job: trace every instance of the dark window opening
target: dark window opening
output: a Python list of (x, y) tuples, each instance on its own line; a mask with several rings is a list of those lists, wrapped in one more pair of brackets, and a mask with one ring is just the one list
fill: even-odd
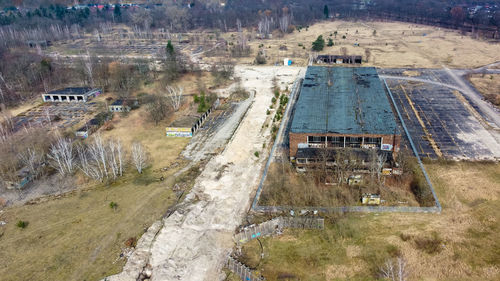
[(73, 96), (69, 96), (69, 100), (72, 101), (76, 100), (75, 99), (75, 97)]
[(346, 147), (359, 148), (361, 147), (362, 142), (362, 138), (360, 137), (346, 137)]
[(45, 100), (51, 100), (51, 97), (47, 95), (43, 98), (45, 98)]
[(308, 143), (325, 143), (326, 138), (323, 136), (308, 136)]
[(66, 101), (67, 100), (67, 96), (61, 96), (61, 99), (62, 101)]
[(83, 96), (77, 96), (77, 100), (79, 101), (83, 101)]
[(364, 145), (369, 146), (375, 148), (379, 148), (381, 145), (381, 138), (373, 138), (369, 137), (364, 139)]
[(332, 137), (328, 136), (327, 139), (328, 147), (344, 147), (344, 137)]
[(53, 96), (53, 100), (55, 101), (59, 101), (59, 96)]

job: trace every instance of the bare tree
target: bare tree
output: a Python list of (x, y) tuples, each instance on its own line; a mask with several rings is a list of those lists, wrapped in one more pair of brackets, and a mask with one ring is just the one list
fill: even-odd
[(287, 7), (283, 7), (285, 8), (282, 8), (283, 14), (279, 21), (280, 30), (284, 33), (285, 33), (288, 31), (288, 27), (289, 27), (291, 23), (292, 17), (291, 13), (289, 13), (289, 9)]
[(168, 113), (168, 107), (165, 102), (165, 97), (161, 96), (154, 96), (152, 101), (147, 105), (146, 110), (148, 112), (149, 116), (150, 119), (155, 122), (155, 125), (159, 125), (157, 124), (164, 119)]
[(94, 87), (93, 68), (93, 64), (92, 59), (88, 50), (87, 48), (86, 57), (83, 58), (84, 61), (83, 62), (85, 72), (88, 77), (90, 84), (91, 87)]
[(0, 141), (3, 142), (7, 141), (7, 139), (11, 136), (13, 132), (14, 125), (11, 114), (2, 114), (0, 120)]
[(270, 20), (271, 11), (267, 10), (262, 14), (261, 20), (258, 23), (258, 31), (261, 37), (264, 38), (268, 38), (270, 32), (271, 24), (271, 18)]
[(369, 62), (369, 58), (370, 60), (371, 53), (370, 49), (366, 48), (368, 49), (365, 49), (365, 58), (366, 62)]
[(344, 56), (348, 55), (347, 54), (347, 48), (345, 47), (341, 47), (340, 49), (340, 53)]
[(376, 161), (377, 167), (377, 179), (380, 184), (380, 180), (382, 172), (383, 167), (387, 159), (387, 156), (384, 154), (378, 154), (377, 159), (377, 163)]
[(132, 161), (134, 164), (138, 172), (141, 174), (144, 168), (146, 167), (147, 163), (147, 156), (146, 152), (141, 143), (137, 142), (134, 142), (132, 146)]
[(59, 137), (54, 144), (52, 144), (47, 156), (49, 160), (49, 164), (54, 168), (62, 175), (68, 175), (73, 173), (74, 169), (75, 159), (73, 151), (73, 146), (71, 140)]
[(407, 264), (406, 260), (402, 257), (398, 256), (395, 260), (393, 259), (388, 259), (385, 263), (380, 269), (382, 278), (385, 278), (394, 281), (406, 281), (408, 277), (408, 271)]
[(78, 168), (87, 176), (95, 180), (103, 181), (103, 176), (101, 172), (101, 171), (97, 165), (95, 165), (95, 162), (88, 150), (84, 145), (78, 145), (77, 148), (77, 153), (79, 161), (79, 165)]
[(177, 86), (168, 86), (166, 87), (167, 91), (167, 96), (170, 103), (174, 111), (178, 111), (182, 103), (183, 95), (183, 87)]
[(32, 148), (27, 148), (27, 150), (19, 154), (18, 157), (21, 162), (24, 166), (28, 168), (31, 174), (34, 175), (38, 174), (38, 170), (44, 159), (43, 154), (36, 150)]
[(105, 179), (115, 179), (123, 175), (124, 153), (121, 141), (112, 139), (106, 142), (102, 140), (101, 136), (98, 134), (93, 137), (93, 141), (86, 146), (82, 145), (77, 146), (77, 153), (79, 161), (79, 165), (78, 168), (86, 175), (92, 179), (102, 181)]

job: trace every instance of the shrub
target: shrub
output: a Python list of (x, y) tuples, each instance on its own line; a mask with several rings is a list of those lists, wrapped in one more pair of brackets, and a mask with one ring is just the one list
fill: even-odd
[(257, 151), (255, 151), (254, 154), (258, 159), (259, 156), (259, 152)]
[(260, 52), (259, 52), (256, 57), (255, 59), (255, 63), (259, 65), (266, 64), (266, 59), (264, 55)]
[(118, 206), (118, 204), (117, 203), (112, 201), (112, 203), (111, 201), (109, 205), (110, 207), (110, 208), (115, 210)]
[(406, 242), (407, 241), (413, 238), (413, 236), (409, 234), (407, 234), (401, 233), (400, 236), (401, 240)]
[(267, 108), (266, 115), (270, 115), (270, 110), (268, 109)]
[(431, 236), (432, 237), (423, 237), (415, 238), (414, 240), (416, 248), (425, 252), (428, 254), (432, 254), (439, 253), (442, 249), (441, 245), (443, 241), (438, 235), (436, 232), (433, 232)]
[(273, 105), (276, 101), (276, 98), (274, 96), (272, 99), (272, 100)]
[(26, 221), (19, 220), (16, 225), (18, 227), (23, 229), (27, 227), (28, 226), (28, 222)]
[(124, 242), (125, 246), (130, 247), (131, 247), (135, 248), (137, 244), (137, 239), (135, 237), (131, 237), (129, 238)]
[(332, 39), (330, 37), (328, 40), (327, 46), (333, 46), (334, 44)]

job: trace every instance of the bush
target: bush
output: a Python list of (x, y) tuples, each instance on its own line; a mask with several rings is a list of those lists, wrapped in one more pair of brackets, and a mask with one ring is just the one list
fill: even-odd
[(279, 89), (276, 87), (274, 90), (274, 97), (277, 99), (279, 97), (280, 93)]
[(26, 221), (19, 220), (16, 225), (18, 227), (22, 229), (26, 228), (28, 226), (28, 222)]
[(272, 100), (273, 105), (276, 101), (276, 98), (274, 96), (272, 99)]
[(124, 242), (125, 246), (130, 247), (131, 247), (135, 248), (137, 244), (137, 239), (135, 237), (131, 237), (129, 238)]
[(441, 245), (443, 241), (438, 235), (436, 232), (433, 232), (431, 237), (423, 237), (415, 238), (414, 240), (416, 248), (425, 252), (428, 254), (432, 254), (439, 253), (442, 249)]
[(267, 108), (266, 115), (270, 115), (270, 110), (268, 109)]
[(110, 207), (110, 208), (115, 210), (118, 206), (118, 204), (117, 203), (112, 201), (112, 203), (111, 201), (109, 205)]
[(334, 44), (332, 39), (330, 37), (328, 40), (327, 46), (333, 46)]
[(254, 154), (258, 159), (259, 156), (259, 152), (257, 151), (255, 151)]
[(256, 57), (255, 59), (255, 63), (259, 65), (266, 64), (266, 59), (264, 55), (260, 52), (259, 52)]
[(401, 233), (400, 236), (401, 240), (406, 242), (407, 241), (413, 238), (413, 236), (409, 234), (407, 234)]

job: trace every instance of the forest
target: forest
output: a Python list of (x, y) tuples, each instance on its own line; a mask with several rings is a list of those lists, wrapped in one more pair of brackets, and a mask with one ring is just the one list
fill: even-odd
[[(163, 32), (184, 32), (196, 29), (212, 29), (218, 32), (239, 31), (243, 28), (254, 29), (265, 38), (275, 30), (284, 33), (303, 28), (317, 21), (341, 19), (356, 20), (393, 20), (430, 25), (462, 30), (462, 32), (495, 40), (499, 37), (500, 11), (498, 1), (492, 1), (487, 3), (470, 0), (461, 1), (409, 0), (398, 1), (392, 0), (306, 0), (270, 0), (266, 1), (220, 0), (159, 1), (133, 4), (120, 4), (102, 3), (98, 5), (91, 1), (81, 1), (79, 5), (69, 1), (0, 0), (0, 103), (11, 106), (29, 97), (26, 93), (39, 93), (66, 84), (78, 76), (85, 80), (84, 71), (58, 64), (42, 56), (41, 51), (31, 47), (30, 42), (50, 44), (60, 40), (80, 38), (83, 33), (91, 33), (97, 30), (109, 29), (117, 25), (127, 25), (146, 34), (159, 30)], [(132, 66), (134, 72), (144, 74), (144, 67)], [(108, 75), (95, 75), (105, 80), (104, 86), (108, 87)], [(106, 67), (102, 67), (96, 70), (107, 72)], [(110, 62), (100, 61), (99, 65), (106, 65)]]

